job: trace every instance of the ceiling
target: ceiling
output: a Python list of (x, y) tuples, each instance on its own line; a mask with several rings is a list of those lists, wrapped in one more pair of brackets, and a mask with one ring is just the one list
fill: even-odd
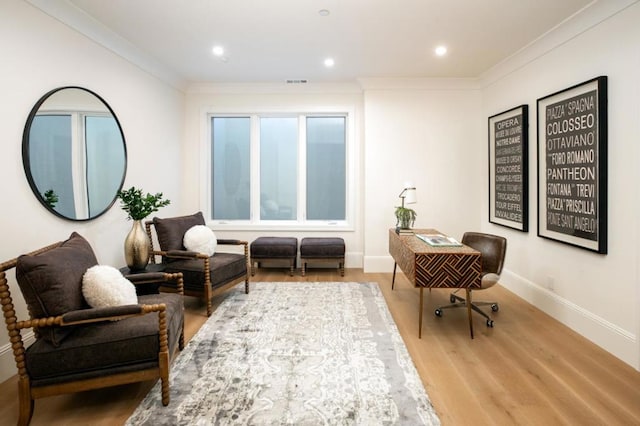
[[(305, 79), (311, 82), (349, 82), (359, 78), (397, 78), (476, 77), (537, 39), (593, 2), (587, 0), (260, 0), (66, 0), (66, 6), (78, 8), (107, 33), (117, 35), (187, 82), (283, 82), (288, 79)], [(223, 59), (212, 55), (213, 45), (221, 45), (226, 49)], [(437, 45), (447, 45), (448, 54), (438, 58), (433, 52)], [(327, 69), (322, 63), (327, 56), (335, 59), (335, 66)], [(326, 17), (318, 13), (323, 9), (330, 12)]]

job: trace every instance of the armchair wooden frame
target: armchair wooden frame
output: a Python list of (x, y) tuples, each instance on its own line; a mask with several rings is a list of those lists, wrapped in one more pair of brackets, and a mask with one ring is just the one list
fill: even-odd
[[(164, 304), (144, 305), (146, 304), (133, 305), (120, 315), (100, 315), (97, 309), (95, 315), (77, 315), (78, 311), (53, 317), (41, 318), (34, 318), (24, 321), (18, 321), (5, 272), (17, 266), (17, 258), (0, 263), (0, 300), (18, 373), (19, 418), (18, 425), (28, 425), (33, 414), (35, 399), (57, 395), (157, 379), (161, 379), (162, 404), (166, 406), (170, 402), (169, 383), (169, 367), (172, 356), (169, 352), (167, 323)], [(21, 331), (32, 328), (37, 336), (38, 327), (57, 326), (61, 327), (125, 319), (131, 317), (145, 315), (158, 312), (159, 342), (158, 366), (153, 368), (93, 378), (33, 387), (25, 364), (25, 338)], [(139, 274), (131, 280), (135, 284), (157, 283), (159, 279), (176, 282), (177, 293), (183, 294), (183, 279), (181, 273), (169, 274), (152, 274)], [(29, 253), (30, 256), (40, 254), (60, 246), (63, 242), (59, 242)], [(184, 324), (177, 344), (181, 351), (184, 347)]]
[(233, 239), (217, 239), (217, 245), (243, 246), (244, 253), (246, 264), (246, 274), (230, 281), (218, 287), (214, 290), (212, 286), (210, 266), (210, 257), (206, 254), (189, 251), (176, 250), (164, 251), (155, 249), (152, 228), (154, 222), (150, 220), (145, 222), (145, 227), (151, 248), (149, 258), (150, 264), (156, 264), (156, 256), (160, 256), (172, 259), (200, 259), (203, 263), (204, 280), (203, 285), (203, 290), (184, 289), (184, 294), (190, 296), (203, 297), (206, 302), (207, 316), (211, 316), (213, 311), (212, 298), (243, 281), (245, 282), (245, 293), (249, 294), (249, 287), (251, 267), (249, 253), (249, 245), (248, 241), (237, 240)]

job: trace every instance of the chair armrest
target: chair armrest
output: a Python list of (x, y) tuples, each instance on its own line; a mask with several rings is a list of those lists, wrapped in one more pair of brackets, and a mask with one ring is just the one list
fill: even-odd
[(217, 243), (220, 245), (234, 245), (239, 246), (239, 245), (243, 246), (244, 256), (247, 263), (247, 271), (249, 271), (249, 243), (246, 241), (234, 239), (217, 239)]
[(95, 308), (77, 310), (65, 313), (61, 317), (62, 319), (61, 326), (73, 325), (87, 323), (121, 319), (126, 317), (138, 315), (143, 313), (142, 305), (138, 304), (133, 304), (131, 305), (125, 305), (109, 307)]
[(184, 295), (183, 277), (181, 272), (172, 273), (160, 272), (146, 272), (144, 273), (128, 274), (124, 276), (135, 285), (156, 284), (163, 285), (160, 283), (174, 281), (176, 285), (176, 291), (180, 294)]
[(165, 277), (165, 273), (161, 272), (144, 272), (146, 273), (129, 274), (125, 274), (124, 277), (135, 285), (140, 284), (153, 283), (161, 281), (168, 281)]
[(481, 281), (481, 288), (484, 289), (491, 287), (496, 284), (499, 280), (500, 279), (500, 275), (493, 273), (487, 273), (482, 276)]
[(191, 251), (179, 250), (172, 250), (164, 252), (160, 252), (162, 256), (169, 258), (176, 258), (187, 259), (191, 258), (193, 259), (197, 258), (204, 259), (210, 257), (205, 254)]
[(144, 315), (148, 313), (166, 311), (166, 304), (160, 304), (154, 305), (134, 304), (111, 307), (99, 308), (91, 308), (72, 311), (56, 317), (38, 318), (16, 322), (15, 329), (21, 329), (37, 327), (62, 326), (67, 326), (125, 319), (134, 316)]
[(222, 245), (248, 245), (248, 243), (249, 242), (240, 240), (234, 239), (217, 239), (217, 244)]

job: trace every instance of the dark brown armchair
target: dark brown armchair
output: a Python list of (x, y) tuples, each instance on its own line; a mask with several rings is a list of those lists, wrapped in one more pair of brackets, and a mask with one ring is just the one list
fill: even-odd
[[(182, 296), (182, 278), (180, 274), (151, 273), (126, 277), (133, 283), (148, 286), (154, 283), (175, 282), (178, 294), (155, 293), (137, 296), (138, 304), (91, 308), (82, 295), (83, 277), (87, 269), (98, 264), (90, 244), (77, 233), (73, 233), (68, 240), (56, 243), (0, 264), (0, 300), (18, 372), (19, 425), (28, 425), (31, 419), (36, 399), (44, 397), (160, 378), (163, 406), (169, 404), (169, 365), (177, 347), (182, 349), (184, 345), (184, 310)], [(6, 273), (14, 267), (16, 271), (16, 278), (29, 310), (30, 319), (18, 321)]]
[[(481, 261), (482, 265), (481, 276), (481, 288), (472, 290), (473, 292), (490, 288), (498, 282), (502, 271), (506, 254), (507, 241), (505, 237), (490, 234), (474, 232), (466, 232), (463, 236), (462, 243), (477, 250), (481, 253)], [(476, 301), (472, 299), (471, 308), (485, 318), (487, 326), (493, 327), (493, 319), (486, 313), (479, 306), (490, 306), (492, 311), (496, 313), (499, 309), (498, 302)], [(458, 290), (450, 294), (450, 305), (438, 307), (434, 312), (439, 317), (443, 315), (443, 310), (451, 308), (466, 307), (466, 300), (457, 294)]]
[[(225, 252), (217, 250), (212, 256), (188, 250), (184, 247), (183, 240), (185, 233), (191, 228), (197, 225), (206, 225), (202, 212), (191, 215), (169, 218), (154, 218), (150, 221), (145, 222), (146, 229), (152, 249), (150, 257), (150, 263), (156, 263), (156, 255), (161, 257), (162, 270), (166, 272), (182, 272), (184, 280), (184, 294), (204, 298), (207, 306), (207, 316), (212, 315), (212, 297), (243, 281), (245, 282), (245, 292), (249, 294), (249, 257), (248, 242), (230, 239), (217, 239), (217, 246), (239, 246), (243, 247), (244, 254)], [(155, 250), (152, 227), (154, 228), (160, 250)]]

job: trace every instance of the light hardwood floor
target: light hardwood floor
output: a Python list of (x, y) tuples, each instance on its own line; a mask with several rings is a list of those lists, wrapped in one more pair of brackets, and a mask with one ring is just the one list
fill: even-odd
[[(448, 310), (441, 319), (432, 313), (437, 306), (448, 303), (449, 291), (443, 290), (425, 291), (424, 323), (422, 339), (417, 338), (418, 292), (401, 273), (397, 276), (395, 290), (390, 289), (391, 274), (365, 274), (359, 269), (347, 269), (343, 278), (334, 270), (310, 269), (306, 277), (288, 275), (283, 268), (260, 269), (252, 281), (367, 281), (379, 283), (396, 323), (443, 425), (640, 425), (640, 373), (614, 357), (500, 286), (476, 294), (477, 300), (492, 300), (500, 303), (500, 311), (494, 315), (495, 328), (487, 328), (482, 318), (474, 313), (475, 340), (469, 338), (466, 309)], [(37, 400), (32, 425), (122, 425), (151, 387), (151, 382)], [(17, 381), (14, 377), (0, 384), (0, 425), (15, 425), (18, 410), (16, 393)], [(206, 320), (205, 307), (196, 299), (186, 297), (186, 336), (188, 340)], [(225, 296), (215, 298), (215, 305), (219, 304)]]

